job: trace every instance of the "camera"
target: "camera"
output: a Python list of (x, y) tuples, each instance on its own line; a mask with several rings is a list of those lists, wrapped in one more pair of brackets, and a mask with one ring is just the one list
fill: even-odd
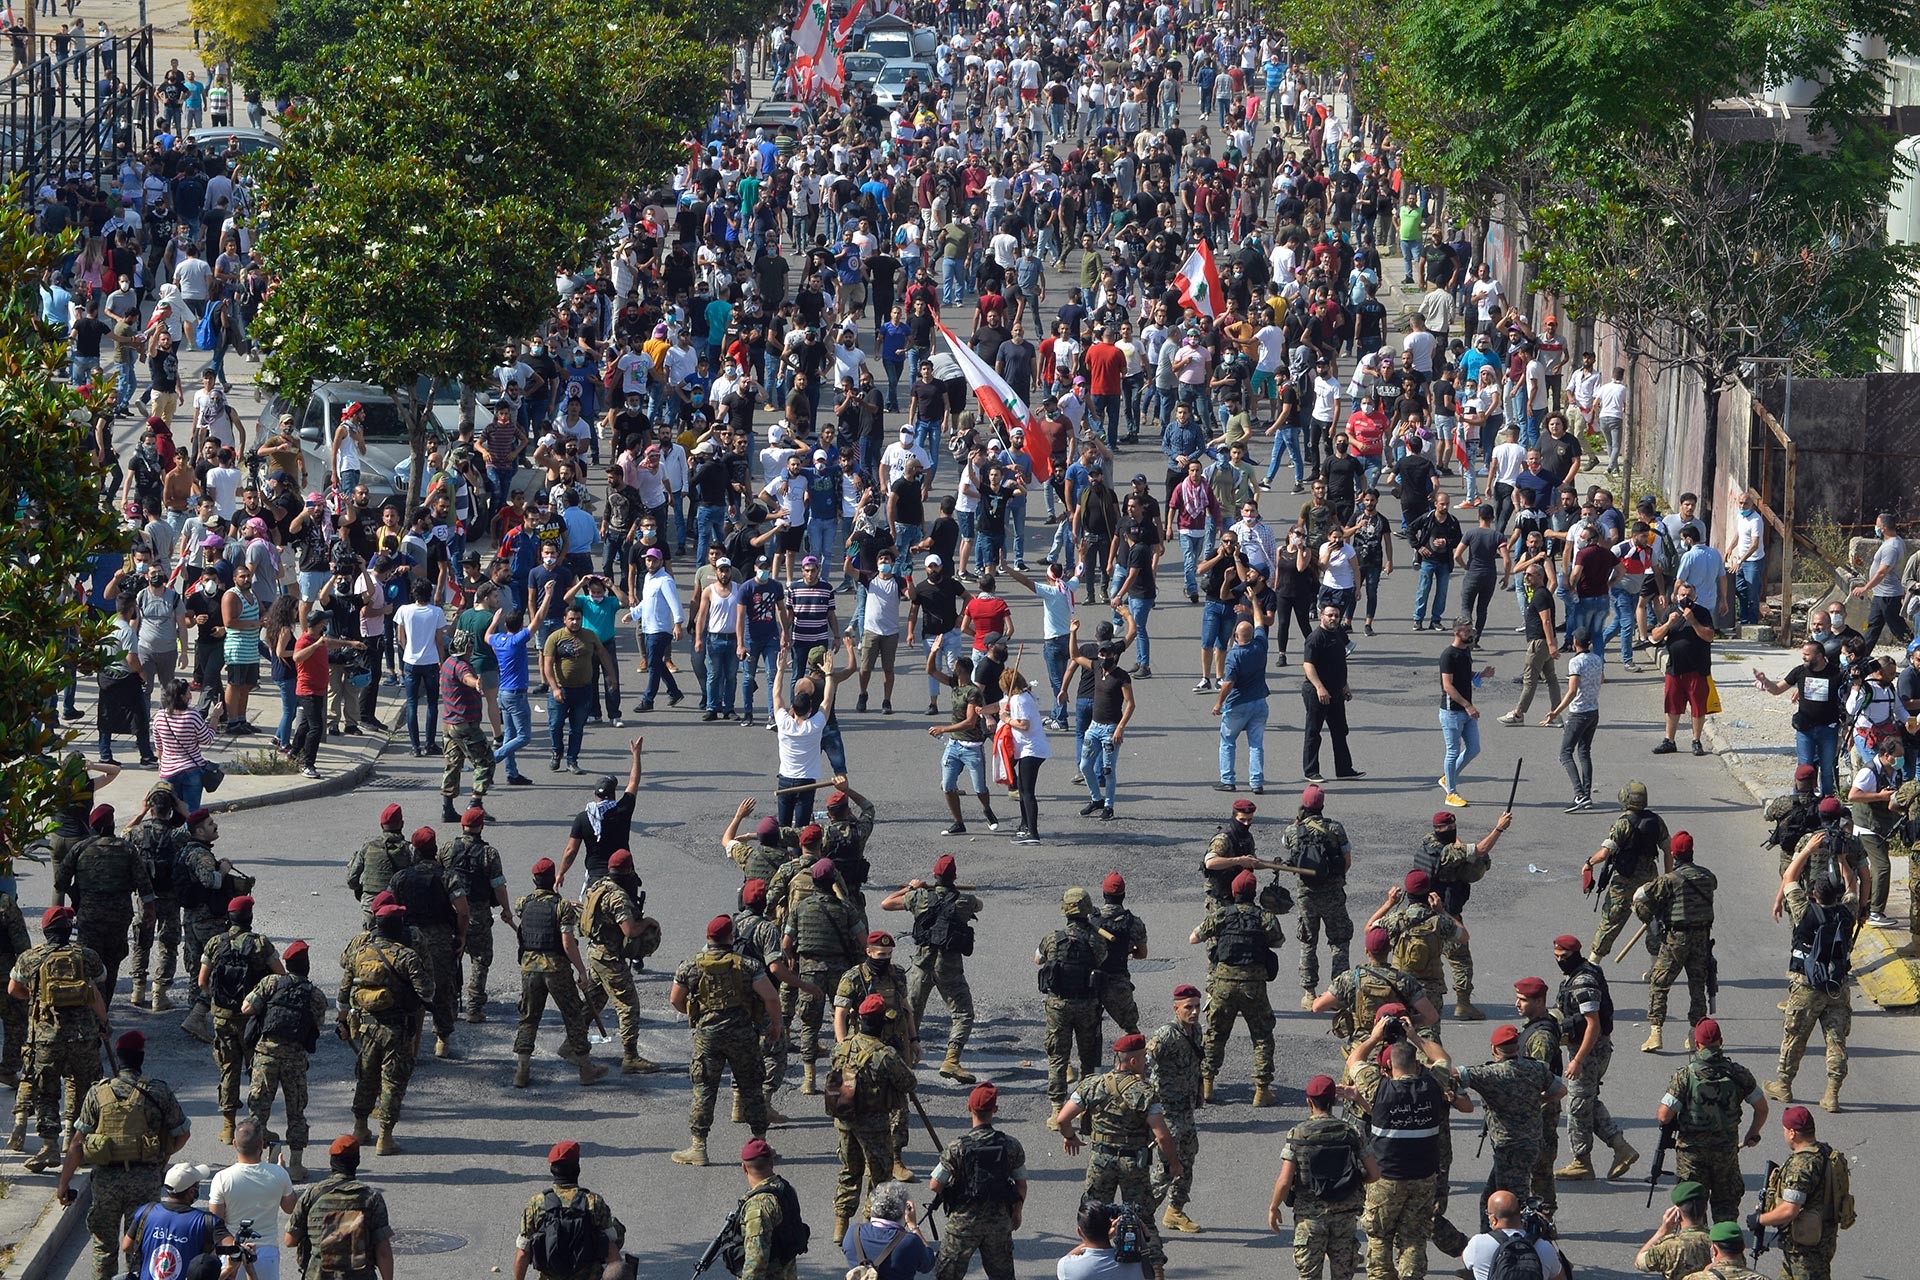
[(1382, 1042), (1389, 1045), (1397, 1043), (1406, 1037), (1408, 1031), (1407, 1020), (1401, 1017), (1393, 1017), (1385, 1020), (1382, 1030)]
[(1540, 1197), (1532, 1196), (1527, 1199), (1521, 1209), (1520, 1220), (1522, 1228), (1538, 1238), (1550, 1241), (1556, 1239), (1556, 1230), (1552, 1221), (1544, 1209), (1544, 1203)]

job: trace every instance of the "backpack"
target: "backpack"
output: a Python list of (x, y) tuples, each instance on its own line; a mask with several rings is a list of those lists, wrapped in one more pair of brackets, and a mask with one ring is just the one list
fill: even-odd
[(1681, 556), (1664, 522), (1659, 522), (1654, 525), (1655, 540), (1653, 550), (1653, 559), (1656, 572), (1665, 580), (1671, 581), (1677, 573)]
[(553, 1275), (573, 1275), (584, 1271), (605, 1258), (606, 1232), (594, 1224), (587, 1194), (583, 1192), (564, 1202), (555, 1191), (550, 1190), (543, 1196), (542, 1211), (535, 1231), (528, 1239), (529, 1258), (536, 1270)]
[(1615, 874), (1630, 874), (1650, 862), (1658, 854), (1659, 819), (1648, 810), (1639, 810), (1628, 816), (1629, 837), (1626, 843), (1613, 857)]
[(695, 960), (696, 971), (695, 988), (688, 998), (689, 1023), (695, 1023), (706, 1013), (750, 1008), (750, 987), (742, 959), (733, 952), (703, 950)]
[(1352, 970), (1354, 994), (1352, 1010), (1342, 1012), (1335, 1020), (1335, 1031), (1344, 1038), (1352, 1038), (1373, 1026), (1377, 1010), (1387, 1004), (1399, 1001), (1400, 994), (1391, 980), (1375, 966), (1363, 963)]
[(870, 1098), (873, 1091), (870, 1073), (865, 1070), (867, 1058), (856, 1059), (849, 1053), (844, 1066), (836, 1064), (830, 1068), (823, 1092), (823, 1103), (826, 1114), (834, 1119), (851, 1119), (863, 1111), (862, 1103)]
[(296, 1044), (309, 1054), (318, 1050), (319, 1026), (307, 994), (313, 985), (309, 980), (290, 974), (288, 980), (278, 984), (265, 1006), (248, 1024), (247, 1043), (250, 1050), (262, 1039)]
[(255, 949), (247, 944), (251, 934), (225, 935), (229, 940), (209, 963), (208, 992), (215, 1007), (228, 1012), (238, 1011), (254, 984), (254, 968), (251, 957)]
[(1488, 1271), (1488, 1280), (1544, 1280), (1544, 1272), (1535, 1247), (1536, 1235), (1529, 1228), (1517, 1235), (1505, 1234), (1497, 1247)]
[(1769, 802), (1762, 815), (1774, 823), (1766, 845), (1779, 848), (1785, 858), (1790, 859), (1803, 837), (1818, 829), (1819, 821), (1814, 803), (1797, 803), (1797, 797), (1781, 796)]
[(172, 893), (174, 885), (174, 862), (175, 856), (173, 832), (158, 820), (148, 819), (135, 824), (128, 832), (128, 838), (146, 862), (155, 894), (167, 895)]
[(971, 925), (960, 917), (960, 899), (957, 892), (934, 890), (930, 905), (913, 919), (912, 938), (917, 945), (934, 950), (967, 956), (974, 953), (975, 933)]
[(1846, 1155), (1822, 1143), (1822, 1148), (1827, 1158), (1825, 1174), (1825, 1204), (1837, 1227), (1842, 1230), (1852, 1229), (1857, 1224), (1857, 1208), (1851, 1189), (1850, 1163)]
[(134, 881), (130, 869), (135, 849), (126, 839), (115, 835), (100, 835), (82, 842), (75, 854), (73, 864), (76, 881), (83, 883), (89, 892), (110, 895), (126, 895), (134, 889)]
[(115, 1079), (101, 1082), (96, 1088), (105, 1090), (97, 1100), (98, 1119), (93, 1131), (85, 1136), (82, 1148), (83, 1162), (91, 1168), (117, 1164), (155, 1164), (162, 1158), (160, 1106), (139, 1083)]
[(195, 330), (195, 343), (200, 350), (211, 350), (216, 345), (218, 337), (216, 322), (217, 312), (223, 304), (217, 300), (207, 304), (201, 315)]
[(1852, 932), (1848, 916), (1837, 907), (1826, 907), (1811, 901), (1806, 908), (1806, 918), (1813, 920), (1812, 934), (1804, 946), (1796, 945), (1790, 949), (1790, 970), (1800, 975), (1816, 990), (1828, 993), (1838, 992), (1844, 987), (1850, 971)]
[(1043, 994), (1069, 999), (1090, 999), (1099, 994), (1092, 948), (1084, 937), (1070, 930), (1062, 929), (1053, 936), (1061, 941), (1038, 967), (1038, 987)]
[(1217, 964), (1244, 967), (1260, 966), (1268, 972), (1269, 981), (1277, 974), (1277, 953), (1268, 945), (1262, 919), (1254, 911), (1233, 908), (1221, 916), (1215, 958)]
[[(338, 1280), (367, 1273), (373, 1266), (373, 1244), (365, 1213), (373, 1192), (355, 1179), (342, 1177), (318, 1184), (296, 1206), (295, 1217), (306, 1224), (306, 1239), (299, 1256), (302, 1276), (317, 1276), (322, 1280)], [(310, 1260), (317, 1250), (317, 1266)]]
[(858, 1226), (851, 1227), (857, 1263), (846, 1271), (846, 1280), (880, 1280), (881, 1275), (880, 1266), (909, 1232), (903, 1227), (897, 1229), (894, 1236), (876, 1258), (869, 1260), (866, 1256), (863, 1244), (860, 1239)]
[(1331, 827), (1323, 818), (1304, 818), (1296, 824), (1295, 829), (1298, 833), (1294, 850), (1294, 864), (1304, 871), (1311, 871), (1317, 878), (1340, 863), (1340, 853)]
[(982, 1204), (1012, 1204), (1018, 1197), (1017, 1187), (1012, 1172), (1009, 1146), (1003, 1136), (994, 1131), (971, 1130), (958, 1140), (960, 1148), (959, 1168), (954, 1170), (952, 1203), (967, 1206)]
[(1318, 1200), (1331, 1204), (1349, 1199), (1360, 1186), (1362, 1171), (1348, 1143), (1343, 1141), (1322, 1143), (1312, 1148), (1305, 1161), (1298, 1166), (1305, 1188)]
[(58, 947), (46, 954), (38, 969), (35, 989), (37, 1021), (51, 1021), (53, 1014), (60, 1010), (85, 1008), (91, 1005), (98, 991), (87, 975), (86, 952), (78, 943)]
[(382, 949), (380, 940), (370, 940), (355, 950), (349, 966), (353, 987), (350, 999), (354, 1008), (363, 1013), (379, 1015), (397, 1012), (410, 1012), (417, 995), (410, 984), (404, 983)]
[(1434, 980), (1440, 976), (1440, 948), (1437, 942), (1439, 916), (1431, 915), (1400, 934), (1393, 944), (1392, 963), (1403, 972), (1423, 980)]
[[(783, 1265), (809, 1251), (811, 1229), (801, 1218), (799, 1199), (793, 1187), (782, 1178), (776, 1182), (764, 1183), (742, 1199), (741, 1206), (754, 1195), (771, 1195), (780, 1207), (780, 1221), (774, 1229), (768, 1248), (776, 1264)], [(745, 1266), (744, 1237), (737, 1220), (735, 1228), (723, 1249), (722, 1258), (729, 1271), (737, 1277)]]
[(1682, 1135), (1732, 1133), (1737, 1125), (1741, 1100), (1740, 1087), (1724, 1058), (1694, 1062), (1690, 1071), (1686, 1093), (1678, 1117), (1678, 1130)]
[(494, 900), (494, 891), (487, 870), (484, 842), (463, 834), (453, 842), (446, 855), (446, 865), (458, 872), (463, 877), (470, 905), (480, 909)]

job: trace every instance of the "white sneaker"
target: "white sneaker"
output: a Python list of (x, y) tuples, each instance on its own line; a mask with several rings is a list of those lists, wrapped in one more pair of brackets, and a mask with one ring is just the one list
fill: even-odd
[(316, 767), (308, 766), (302, 770), (303, 777), (310, 779), (319, 779), (321, 775)]
[(624, 720), (618, 717), (612, 717), (607, 722), (611, 728), (624, 728)]
[(1895, 928), (1895, 921), (1881, 912), (1870, 912), (1866, 919), (1869, 925), (1879, 928)]

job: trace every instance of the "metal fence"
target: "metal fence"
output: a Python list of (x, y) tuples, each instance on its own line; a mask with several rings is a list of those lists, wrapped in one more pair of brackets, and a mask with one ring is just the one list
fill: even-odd
[(153, 135), (155, 122), (152, 26), (101, 37), (90, 34), (83, 43), (17, 28), (8, 32), (12, 58), (10, 74), (0, 81), (0, 163), (8, 178), (24, 173), (28, 194), (66, 171), (91, 171), (107, 182), (126, 156), (145, 151)]

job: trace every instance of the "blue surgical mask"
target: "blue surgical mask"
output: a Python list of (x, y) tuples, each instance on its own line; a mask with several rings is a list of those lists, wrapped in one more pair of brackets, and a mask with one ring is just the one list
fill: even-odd
[(891, 563), (883, 563), (879, 565), (879, 573), (885, 577), (892, 577), (895, 572), (895, 566)]
[(761, 581), (768, 581), (772, 578), (771, 570), (767, 568), (759, 568), (756, 573), (756, 577)]

